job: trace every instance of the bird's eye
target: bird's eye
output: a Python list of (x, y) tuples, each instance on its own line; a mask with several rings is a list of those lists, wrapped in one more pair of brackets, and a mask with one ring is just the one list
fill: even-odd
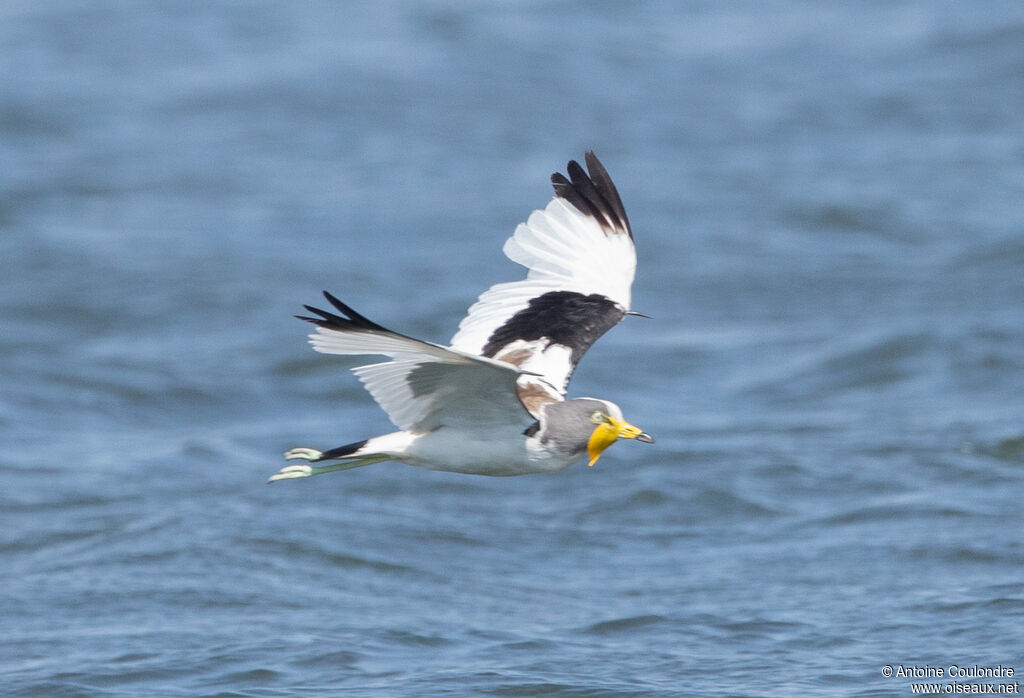
[(606, 416), (600, 411), (594, 411), (590, 417), (591, 421), (596, 424), (601, 424), (606, 422), (607, 420)]

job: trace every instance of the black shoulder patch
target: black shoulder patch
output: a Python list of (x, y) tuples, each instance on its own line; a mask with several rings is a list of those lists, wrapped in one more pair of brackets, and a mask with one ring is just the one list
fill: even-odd
[(322, 453), (314, 462), (343, 458), (352, 455), (366, 445), (369, 440), (364, 440), (335, 448)]
[(575, 161), (569, 161), (567, 168), (569, 179), (559, 173), (552, 174), (551, 179), (556, 195), (565, 199), (581, 212), (594, 218), (607, 233), (633, 235), (620, 197), (615, 186), (606, 170), (592, 151), (586, 151), (585, 160), (590, 175)]
[(589, 347), (606, 332), (621, 321), (625, 313), (619, 305), (601, 294), (586, 295), (570, 291), (550, 291), (530, 300), (528, 306), (515, 314), (504, 324), (492, 333), (483, 349), (483, 356), (491, 358), (504, 347), (518, 339), (529, 341), (545, 338), (553, 342), (570, 348), (572, 365), (576, 364)]

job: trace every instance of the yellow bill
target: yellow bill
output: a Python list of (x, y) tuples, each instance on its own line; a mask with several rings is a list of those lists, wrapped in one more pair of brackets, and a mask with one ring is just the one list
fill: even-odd
[(619, 438), (632, 439), (646, 443), (653, 443), (653, 438), (637, 427), (625, 421), (606, 416), (603, 422), (596, 427), (588, 441), (587, 450), (589, 458), (588, 466), (593, 466), (606, 449)]

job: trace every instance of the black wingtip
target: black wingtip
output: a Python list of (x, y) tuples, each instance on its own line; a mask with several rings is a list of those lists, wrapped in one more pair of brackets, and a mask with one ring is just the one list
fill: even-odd
[(632, 238), (631, 228), (618, 192), (606, 170), (593, 151), (587, 150), (585, 154), (586, 172), (576, 160), (570, 160), (567, 166), (568, 178), (559, 173), (554, 173), (550, 178), (557, 196), (566, 200), (584, 214), (593, 217), (607, 233), (627, 234)]
[(313, 323), (320, 327), (341, 330), (371, 330), (389, 332), (387, 329), (371, 321), (353, 309), (325, 290), (323, 294), (326, 299), (341, 315), (309, 305), (302, 306), (313, 315), (318, 317), (295, 315), (297, 319)]

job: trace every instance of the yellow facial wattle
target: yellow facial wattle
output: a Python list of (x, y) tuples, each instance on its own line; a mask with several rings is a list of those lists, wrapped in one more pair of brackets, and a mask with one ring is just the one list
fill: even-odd
[(587, 450), (589, 458), (588, 466), (593, 466), (606, 449), (619, 438), (634, 439), (649, 443), (653, 442), (652, 438), (640, 429), (627, 422), (610, 417), (605, 417), (603, 421), (594, 429), (588, 441)]

